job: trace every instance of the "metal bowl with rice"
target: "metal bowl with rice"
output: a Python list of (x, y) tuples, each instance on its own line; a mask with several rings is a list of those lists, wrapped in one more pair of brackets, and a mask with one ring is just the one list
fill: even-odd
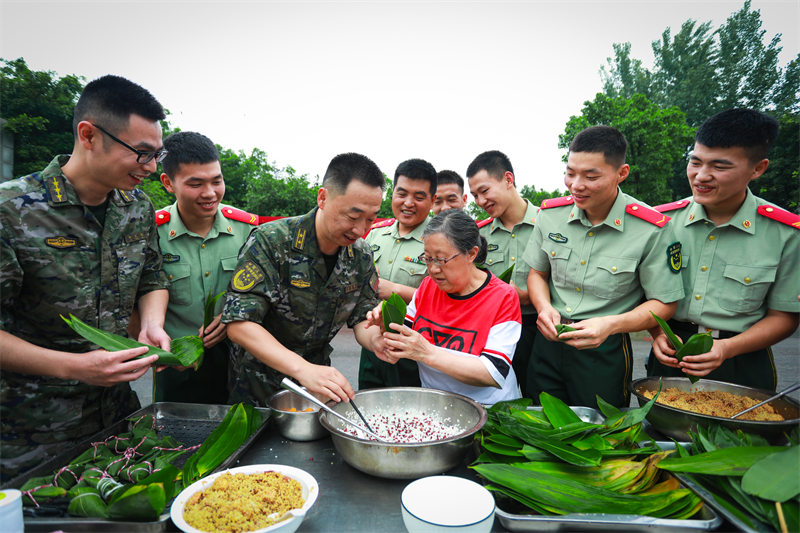
[[(320, 412), (320, 422), (331, 434), (334, 446), (348, 464), (361, 471), (379, 477), (397, 479), (413, 479), (445, 472), (457, 466), (471, 450), (474, 436), (483, 426), (487, 419), (486, 410), (478, 403), (467, 397), (447, 391), (410, 387), (397, 387), (358, 391), (355, 396), (356, 403), (365, 417), (411, 413), (423, 413), (443, 425), (454, 428), (454, 435), (443, 439), (425, 442), (387, 443), (353, 435), (345, 423), (324, 412)], [(359, 419), (349, 403), (327, 404), (338, 413), (360, 423)]]

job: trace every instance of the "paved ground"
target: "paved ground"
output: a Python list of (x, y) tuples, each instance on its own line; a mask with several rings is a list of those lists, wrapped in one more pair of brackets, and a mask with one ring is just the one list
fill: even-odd
[[(778, 391), (800, 380), (800, 328), (794, 334), (774, 347), (774, 355), (778, 373)], [(334, 349), (332, 356), (333, 365), (345, 375), (355, 388), (357, 385), (357, 377), (360, 354), (360, 347), (355, 340), (351, 329), (345, 327), (334, 339), (332, 344)], [(634, 340), (634, 366), (633, 379), (645, 377), (645, 370), (644, 365), (649, 353), (650, 343), (642, 340)], [(148, 373), (132, 385), (138, 394), (143, 406), (152, 404), (152, 374)], [(800, 400), (800, 391), (792, 394), (795, 399)]]

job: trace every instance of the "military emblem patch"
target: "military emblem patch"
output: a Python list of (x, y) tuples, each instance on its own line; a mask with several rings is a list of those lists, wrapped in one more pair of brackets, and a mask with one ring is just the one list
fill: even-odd
[(667, 258), (668, 265), (670, 269), (673, 273), (679, 273), (681, 269), (682, 265), (681, 242), (675, 242), (667, 247)]
[(370, 285), (375, 292), (377, 292), (379, 284), (379, 278), (377, 272), (373, 274), (371, 279), (370, 280)]
[(559, 243), (565, 243), (569, 240), (564, 236), (559, 233), (548, 233), (548, 238), (553, 241)]
[(232, 285), (234, 289), (240, 292), (245, 292), (250, 290), (259, 282), (266, 277), (260, 267), (252, 261), (248, 261), (238, 269), (233, 276), (232, 281)]
[(77, 240), (72, 238), (68, 238), (61, 236), (56, 237), (50, 237), (45, 239), (45, 242), (48, 246), (59, 249), (71, 248), (77, 245)]
[(166, 263), (170, 263), (179, 262), (180, 260), (180, 256), (178, 255), (168, 253), (163, 256), (163, 262)]
[(376, 244), (373, 244), (371, 248), (372, 250), (372, 252), (376, 252), (380, 249), (380, 245)]
[(358, 291), (358, 285), (355, 283), (349, 285), (345, 288), (345, 292), (348, 294), (356, 291), (357, 289)]
[(310, 287), (310, 282), (300, 279), (292, 279), (290, 283), (293, 286), (304, 289)]
[(487, 252), (490, 252), (495, 251), (499, 249), (499, 245), (495, 244), (489, 244), (487, 247)]

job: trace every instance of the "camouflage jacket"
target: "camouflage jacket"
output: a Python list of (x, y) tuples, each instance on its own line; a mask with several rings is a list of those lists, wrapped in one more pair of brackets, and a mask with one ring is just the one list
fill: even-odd
[[(31, 343), (51, 349), (79, 353), (98, 348), (74, 333), (59, 317), (71, 313), (89, 324), (125, 336), (133, 306), (142, 294), (169, 286), (162, 271), (153, 206), (143, 192), (114, 190), (110, 197), (104, 226), (100, 224), (79, 199), (75, 190), (59, 168), (68, 161), (68, 156), (58, 156), (41, 172), (0, 184), (0, 328)], [(8, 459), (30, 451), (31, 447), (72, 440), (89, 435), (138, 408), (138, 401), (127, 384), (106, 388), (91, 386), (77, 381), (3, 371), (0, 377), (0, 410), (4, 470)]]
[[(345, 324), (352, 327), (364, 320), (367, 312), (378, 304), (377, 289), (378, 278), (369, 246), (361, 239), (351, 246), (340, 248), (335, 268), (328, 278), (324, 257), (317, 245), (314, 222), (316, 209), (305, 215), (271, 222), (254, 229), (241, 251), (238, 264), (228, 288), (222, 321), (227, 323), (243, 320), (259, 323), (287, 348), (299, 354), (314, 364), (330, 364), (330, 341)], [(264, 405), (283, 376), (240, 349), (234, 357), (231, 401), (257, 401)]]

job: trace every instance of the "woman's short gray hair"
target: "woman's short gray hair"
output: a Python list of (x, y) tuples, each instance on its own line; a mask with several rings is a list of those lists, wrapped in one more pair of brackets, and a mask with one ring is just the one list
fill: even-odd
[(487, 252), (487, 240), (479, 234), (479, 230), (475, 221), (460, 209), (451, 209), (442, 212), (430, 220), (423, 233), (423, 239), (430, 235), (440, 233), (448, 239), (459, 252), (466, 253), (478, 245), (479, 251), (473, 263), (480, 264), (485, 263)]

